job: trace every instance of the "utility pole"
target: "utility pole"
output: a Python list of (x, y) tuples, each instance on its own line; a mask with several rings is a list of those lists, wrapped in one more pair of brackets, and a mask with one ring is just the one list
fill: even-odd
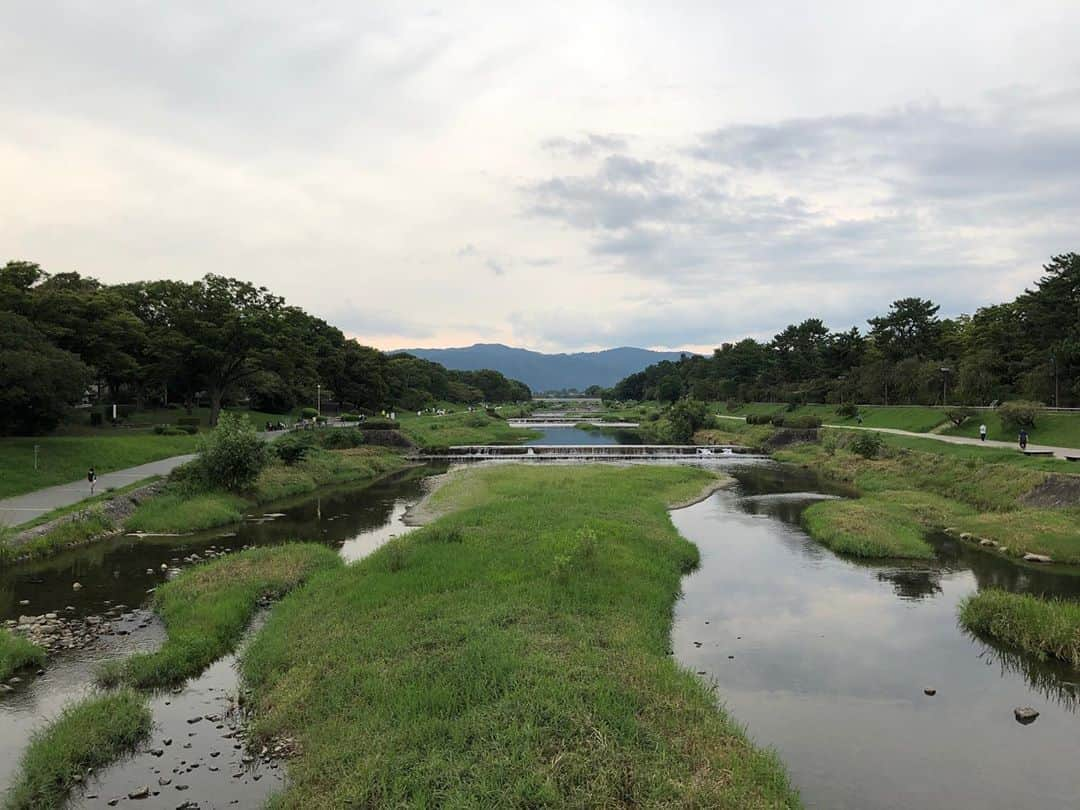
[(1051, 360), (1053, 368), (1054, 380), (1054, 404), (1055, 408), (1060, 407), (1059, 400), (1059, 384), (1058, 369), (1056, 359), (1056, 352), (1051, 352)]
[(947, 385), (948, 375), (951, 371), (951, 368), (943, 367), (939, 369), (943, 375), (943, 405), (947, 405)]
[(39, 468), (39, 445), (35, 443), (34, 448), (34, 467), (35, 473)]

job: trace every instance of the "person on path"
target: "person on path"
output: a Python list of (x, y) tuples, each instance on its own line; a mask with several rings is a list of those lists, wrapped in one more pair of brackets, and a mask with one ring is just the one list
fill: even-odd
[(1028, 434), (1025, 428), (1021, 428), (1019, 435), (1019, 445), (1021, 450), (1025, 450), (1027, 446), (1028, 442)]
[(987, 436), (987, 427), (985, 424), (981, 424), (979, 428), (980, 441), (985, 441)]
[(87, 475), (87, 479), (89, 486), (90, 495), (94, 496), (97, 478), (96, 471), (92, 465), (88, 470)]

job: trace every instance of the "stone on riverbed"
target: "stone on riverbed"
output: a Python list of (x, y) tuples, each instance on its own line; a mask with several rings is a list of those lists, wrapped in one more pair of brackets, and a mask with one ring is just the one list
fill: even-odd
[(1040, 563), (1051, 563), (1052, 559), (1050, 556), (1033, 553), (1026, 553), (1023, 557), (1024, 561)]
[(127, 794), (129, 799), (144, 799), (149, 797), (151, 790), (148, 785), (143, 785)]
[(1018, 707), (1014, 709), (1015, 720), (1020, 723), (1025, 725), (1033, 723), (1040, 713), (1032, 707)]

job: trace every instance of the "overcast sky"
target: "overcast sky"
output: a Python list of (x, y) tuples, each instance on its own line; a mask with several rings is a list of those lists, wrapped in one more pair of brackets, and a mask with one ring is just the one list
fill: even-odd
[(256, 281), (368, 343), (384, 348), (501, 342), (550, 352), (627, 345), (705, 350), (742, 335), (769, 337), (790, 322), (817, 315), (835, 329), (860, 324), (901, 295), (932, 297), (951, 315), (1012, 297), (1033, 281), (1050, 255), (1080, 249), (1080, 1), (963, 0), (744, 2), (389, 3), (361, 2), (0, 2), (0, 259), (34, 259), (53, 272), (73, 270), (110, 282), (219, 273)]

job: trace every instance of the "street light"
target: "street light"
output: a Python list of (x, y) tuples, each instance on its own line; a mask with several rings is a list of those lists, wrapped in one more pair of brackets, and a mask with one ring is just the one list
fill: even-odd
[(321, 417), (321, 383), (317, 383), (317, 415)]
[(1059, 398), (1058, 369), (1056, 359), (1056, 353), (1051, 351), (1051, 360), (1053, 368), (1054, 382), (1055, 387), (1054, 404), (1055, 408), (1059, 407)]
[(948, 374), (951, 373), (951, 369), (946, 367), (942, 367), (938, 370), (943, 374), (943, 405), (947, 405), (947, 384)]

